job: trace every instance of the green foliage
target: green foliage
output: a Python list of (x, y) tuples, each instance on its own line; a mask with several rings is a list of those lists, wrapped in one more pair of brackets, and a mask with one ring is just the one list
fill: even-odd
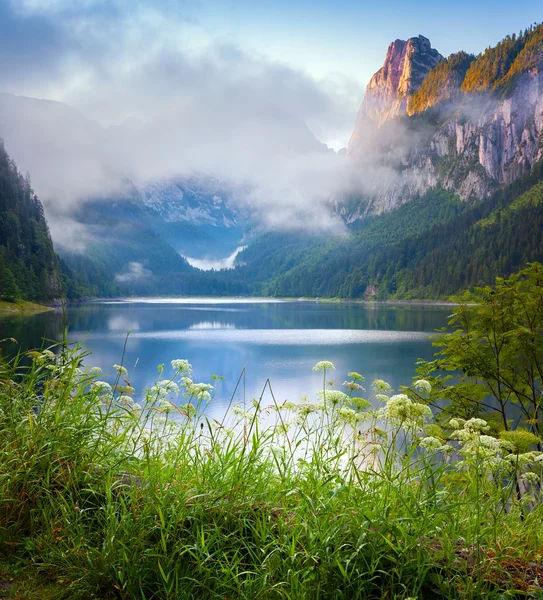
[(49, 300), (62, 296), (58, 265), (43, 212), (43, 207), (31, 188), (29, 178), (21, 175), (0, 142), (0, 273), (4, 274), (0, 279), (2, 286), (8, 286), (8, 290), (0, 288), (0, 295), (15, 299), (19, 297), (31, 300)]
[(13, 302), (21, 297), (21, 292), (12, 273), (10, 269), (5, 268), (1, 274), (0, 289), (0, 297), (5, 300)]
[[(466, 292), (458, 301), (458, 305), (449, 323), (451, 330), (444, 330), (434, 337), (434, 345), (439, 348), (438, 359), (429, 363), (423, 363), (421, 374), (450, 373), (461, 379), (457, 384), (449, 385), (448, 398), (451, 404), (450, 409), (458, 415), (458, 407), (462, 406), (463, 416), (479, 416), (481, 411), (496, 410), (500, 415), (504, 429), (509, 430), (510, 406), (514, 405), (526, 424), (530, 425), (534, 435), (530, 438), (527, 433), (520, 432), (516, 434), (516, 441), (510, 439), (518, 448), (531, 438), (529, 445), (540, 443), (539, 437), (543, 420), (542, 394), (543, 390), (543, 265), (534, 263), (507, 279), (497, 278), (495, 286), (477, 288), (472, 292)], [(473, 394), (473, 389), (465, 385), (479, 387), (483, 393)], [(471, 410), (466, 414), (465, 408), (471, 405)]]
[(475, 59), (474, 55), (468, 54), (462, 51), (452, 55), (448, 58), (438, 63), (428, 74), (423, 81), (420, 87), (409, 100), (408, 110), (408, 114), (411, 115), (421, 112), (445, 100), (453, 99), (459, 94), (461, 86), (468, 70)]
[(504, 440), (512, 444), (514, 448), (514, 452), (517, 454), (523, 454), (528, 452), (530, 448), (537, 444), (541, 444), (542, 442), (541, 438), (529, 431), (520, 428), (513, 431), (501, 431), (499, 434), (500, 439)]

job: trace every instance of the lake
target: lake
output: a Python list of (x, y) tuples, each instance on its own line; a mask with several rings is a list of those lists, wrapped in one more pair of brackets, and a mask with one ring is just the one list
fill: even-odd
[[(100, 301), (68, 306), (65, 317), (70, 341), (78, 341), (92, 353), (86, 360), (87, 366), (100, 366), (103, 370), (102, 379), (112, 382), (115, 374), (112, 364), (123, 362), (129, 372), (128, 378), (137, 391), (151, 386), (157, 378), (157, 365), (164, 364), (164, 375), (171, 375), (170, 360), (179, 358), (188, 360), (193, 366), (193, 380), (199, 382), (209, 382), (211, 373), (225, 377), (206, 413), (221, 419), (245, 366), (246, 372), (234, 397), (234, 402), (242, 403), (260, 395), (268, 377), (278, 403), (287, 400), (296, 402), (306, 394), (311, 400), (322, 385), (322, 375), (311, 370), (318, 361), (327, 360), (335, 363), (336, 371), (330, 375), (339, 390), (349, 371), (357, 371), (366, 377), (367, 388), (376, 378), (386, 380), (396, 389), (403, 384), (410, 384), (415, 373), (415, 363), (418, 358), (431, 359), (434, 350), (428, 337), (433, 331), (444, 326), (452, 310), (452, 306), (302, 301), (285, 301), (262, 299), (186, 298), (180, 299), (143, 298), (111, 301)], [(0, 338), (13, 337), (26, 349), (41, 346), (43, 338), (57, 341), (62, 339), (63, 317), (61, 310), (32, 316), (0, 318)]]

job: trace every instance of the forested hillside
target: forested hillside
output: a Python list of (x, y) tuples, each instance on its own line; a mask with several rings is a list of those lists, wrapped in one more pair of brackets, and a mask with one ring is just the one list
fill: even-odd
[(475, 59), (475, 56), (462, 51), (452, 55), (447, 59), (442, 61), (435, 67), (431, 70), (423, 81), (419, 89), (414, 93), (409, 102), (408, 107), (408, 114), (412, 115), (427, 109), (441, 102), (455, 97), (459, 92), (468, 70)]
[(517, 35), (513, 34), (505, 38), (494, 47), (488, 49), (478, 57), (468, 70), (461, 89), (466, 93), (481, 92), (495, 90), (510, 90), (511, 85), (521, 73), (542, 65), (543, 37), (543, 23), (529, 28)]
[(506, 276), (523, 267), (529, 261), (543, 261), (543, 161), (536, 164), (529, 175), (495, 193), (491, 198), (471, 204), (463, 203), (451, 193), (438, 189), (413, 200), (386, 214), (363, 221), (358, 230), (333, 238), (270, 234), (261, 238), (240, 255), (239, 260), (244, 264), (229, 276), (247, 282), (252, 292), (267, 295), (389, 299), (444, 298), (473, 286), (491, 283), (496, 276)]
[(192, 295), (203, 294), (214, 295), (247, 293), (248, 288), (242, 284), (222, 277), (217, 278), (214, 272), (206, 273), (194, 268), (159, 234), (160, 228), (164, 223), (156, 218), (141, 201), (137, 190), (129, 186), (125, 194), (107, 198), (97, 198), (82, 205), (74, 217), (86, 225), (85, 251), (68, 252), (64, 248), (60, 259), (66, 283), (67, 297), (73, 299), (83, 296), (95, 296), (106, 297), (126, 295)]
[(59, 266), (54, 251), (41, 203), (32, 189), (29, 176), (25, 177), (19, 173), (15, 164), (9, 157), (0, 139), (0, 298), (11, 301), (22, 299), (47, 301), (62, 296), (62, 289)]

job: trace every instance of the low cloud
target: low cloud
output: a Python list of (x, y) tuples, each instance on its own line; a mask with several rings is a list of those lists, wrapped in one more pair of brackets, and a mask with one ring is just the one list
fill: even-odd
[[(335, 208), (344, 195), (366, 195), (393, 181), (396, 173), (372, 157), (362, 167), (353, 165), (318, 141), (327, 139), (337, 148), (351, 129), (358, 104), (359, 83), (340, 77), (318, 82), (298, 71), (218, 40), (198, 38), (197, 10), (192, 2), (125, 0), (72, 2), (67, 0), (16, 0), (2, 4), (0, 32), (12, 28), (26, 39), (25, 26), (36, 35), (21, 52), (22, 42), (10, 34), (0, 42), (4, 94), (0, 94), (0, 133), (9, 152), (23, 171), (30, 171), (34, 188), (44, 203), (55, 241), (66, 247), (82, 247), (84, 236), (67, 234), (73, 213), (86, 198), (110, 198), (129, 179), (140, 189), (150, 182), (174, 179), (195, 173), (206, 174), (249, 190), (239, 199), (264, 228), (344, 231), (344, 225)], [(55, 97), (64, 103), (17, 97), (12, 94)], [(130, 269), (117, 277), (137, 277), (140, 271)], [(16, 63), (10, 64), (9, 56), (17, 56)], [(374, 155), (370, 144), (366, 156)]]
[(235, 260), (239, 253), (247, 247), (245, 246), (241, 246), (228, 256), (222, 259), (192, 258), (184, 255), (184, 257), (190, 265), (203, 271), (215, 270), (232, 269), (234, 266)]
[(116, 275), (114, 280), (120, 283), (130, 283), (140, 281), (147, 278), (152, 276), (151, 270), (146, 269), (141, 263), (133, 261), (135, 262), (129, 262), (125, 271)]

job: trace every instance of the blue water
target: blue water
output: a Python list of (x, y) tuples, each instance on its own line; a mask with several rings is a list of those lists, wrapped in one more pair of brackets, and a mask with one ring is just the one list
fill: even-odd
[[(322, 376), (311, 369), (319, 360), (328, 360), (335, 364), (336, 370), (331, 376), (339, 390), (349, 371), (356, 371), (365, 376), (368, 384), (376, 378), (387, 380), (394, 388), (411, 382), (415, 372), (415, 362), (420, 358), (430, 359), (434, 351), (428, 337), (434, 330), (445, 326), (451, 306), (405, 305), (193, 298), (189, 299), (142, 299), (96, 302), (68, 307), (65, 318), (70, 341), (79, 341), (91, 354), (84, 360), (87, 365), (101, 367), (104, 372), (101, 378), (112, 381), (115, 374), (112, 364), (123, 362), (129, 372), (128, 379), (137, 392), (152, 385), (158, 376), (157, 365), (164, 364), (164, 375), (171, 374), (170, 360), (179, 358), (188, 359), (194, 370), (193, 381), (209, 383), (211, 373), (225, 377), (207, 411), (210, 416), (221, 418), (234, 393), (235, 385), (245, 369), (233, 401), (240, 403), (259, 397), (268, 378), (278, 402), (297, 401), (305, 394), (311, 399), (322, 384)], [(40, 347), (43, 339), (58, 340), (62, 339), (63, 316), (60, 311), (28, 317), (0, 319), (0, 338), (15, 337), (25, 348)]]

